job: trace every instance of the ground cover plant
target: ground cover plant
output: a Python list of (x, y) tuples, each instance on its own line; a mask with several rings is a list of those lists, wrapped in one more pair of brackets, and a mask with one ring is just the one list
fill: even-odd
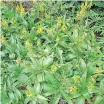
[(103, 104), (104, 102), (104, 2), (102, 1), (41, 1), (37, 1), (33, 0), (33, 1), (1, 1), (1, 39), (0, 37), (1, 44), (1, 103), (4, 104)]

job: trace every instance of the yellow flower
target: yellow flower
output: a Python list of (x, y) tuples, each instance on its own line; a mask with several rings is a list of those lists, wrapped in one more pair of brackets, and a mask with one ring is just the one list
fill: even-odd
[(97, 73), (101, 73), (102, 71), (102, 67), (98, 67), (97, 69)]
[(71, 86), (69, 89), (69, 91), (72, 93), (74, 93), (79, 89), (75, 86)]
[(88, 3), (88, 1), (86, 0), (85, 5), (83, 2), (81, 5), (81, 11), (77, 13), (77, 19), (81, 20), (85, 15), (87, 9), (90, 8), (91, 8), (92, 4), (92, 2)]
[(14, 22), (15, 22), (13, 18), (10, 20), (11, 25), (12, 24), (14, 24)]
[(25, 10), (22, 6), (20, 9), (20, 13), (23, 14), (24, 14)]
[(24, 28), (21, 30), (23, 31), (21, 32), (26, 34), (26, 32), (27, 32), (25, 28)]
[(92, 5), (92, 0), (87, 6), (87, 8), (89, 8), (90, 9)]
[(43, 33), (43, 29), (42, 26), (39, 26), (37, 30), (38, 33), (41, 34)]
[(3, 19), (1, 22), (1, 26), (3, 26), (5, 28), (9, 27), (8, 26), (8, 25), (7, 21)]
[(96, 82), (94, 78), (92, 76), (91, 80), (91, 84), (95, 84), (95, 82)]
[(28, 39), (25, 43), (26, 48), (27, 47), (31, 47), (32, 45)]
[(54, 64), (51, 66), (51, 70), (52, 72), (56, 72), (57, 68)]
[(6, 38), (2, 35), (0, 38), (0, 39), (2, 43), (3, 44), (7, 44)]
[(88, 86), (88, 90), (92, 90), (94, 88), (94, 84), (91, 84)]
[(72, 78), (75, 83), (76, 83), (80, 80), (80, 76), (77, 75)]
[(57, 26), (58, 29), (61, 25), (61, 17), (58, 17)]
[(49, 18), (50, 17), (46, 12), (45, 14), (45, 18)]
[(26, 93), (27, 97), (31, 97), (32, 95), (31, 91), (28, 89), (27, 88)]
[(44, 10), (45, 5), (42, 1), (40, 4), (41, 5), (39, 5), (41, 10)]
[(67, 28), (68, 27), (64, 24), (66, 23), (64, 23), (61, 28), (62, 31), (65, 32)]
[(25, 8), (24, 10), (23, 6), (21, 2), (19, 7), (18, 4), (16, 8), (17, 12), (18, 12), (23, 15), (25, 11)]
[(56, 38), (57, 43), (60, 39), (60, 37), (58, 35)]
[(21, 32), (20, 37), (22, 39), (26, 38), (26, 34), (27, 32), (25, 28), (23, 28)]
[(86, 7), (83, 2), (81, 5), (81, 11), (77, 13), (77, 19), (80, 19), (84, 17), (85, 15), (86, 9)]
[(96, 74), (92, 76), (95, 80), (98, 76), (98, 74)]
[(16, 61), (18, 64), (21, 62), (21, 58), (17, 58)]

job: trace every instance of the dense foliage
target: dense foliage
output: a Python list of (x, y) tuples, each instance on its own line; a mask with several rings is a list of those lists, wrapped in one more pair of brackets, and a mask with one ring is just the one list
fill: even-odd
[(1, 99), (2, 104), (58, 104), (58, 102), (63, 102), (69, 104), (103, 104), (104, 100), (104, 2), (94, 2), (88, 1), (82, 2), (73, 1), (28, 1), (27, 5), (32, 2), (32, 7), (27, 10), (24, 7), (25, 4), (21, 2), (17, 2), (16, 7), (10, 8), (10, 3), (12, 6), (12, 2), (9, 3), (9, 5), (2, 2), (1, 7), (1, 48), (2, 52), (1, 61), (1, 86), (2, 94), (1, 92), (2, 101)]

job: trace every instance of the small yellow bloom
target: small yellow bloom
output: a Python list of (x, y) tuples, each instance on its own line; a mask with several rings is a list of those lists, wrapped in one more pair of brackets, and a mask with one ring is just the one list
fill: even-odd
[(91, 84), (95, 84), (96, 81), (92, 76), (91, 80)]
[(26, 34), (27, 32), (25, 28), (22, 29), (22, 34)]
[(67, 28), (67, 27), (64, 23), (61, 28), (62, 31), (65, 32)]
[(97, 69), (97, 73), (101, 73), (102, 71), (102, 67), (98, 67)]
[(77, 75), (72, 78), (75, 83), (76, 83), (80, 80), (80, 76)]
[(11, 25), (12, 24), (14, 24), (14, 22), (15, 22), (13, 18), (10, 20)]
[(2, 43), (3, 44), (7, 44), (6, 38), (2, 35), (0, 38), (0, 39)]
[(49, 18), (50, 17), (46, 12), (45, 14), (45, 18)]
[(61, 17), (58, 17), (57, 26), (58, 29), (61, 25)]
[(27, 88), (26, 93), (27, 97), (31, 97), (32, 95), (31, 91), (28, 89)]
[(32, 45), (28, 39), (25, 43), (26, 48), (27, 47), (31, 47)]
[(88, 90), (92, 90), (94, 88), (94, 84), (91, 84), (88, 86)]
[(79, 89), (75, 86), (71, 86), (69, 89), (69, 91), (72, 93), (74, 93)]
[(25, 10), (22, 6), (20, 9), (20, 13), (23, 14), (24, 14)]
[(42, 26), (39, 26), (37, 30), (38, 33), (41, 34), (43, 33), (43, 29)]
[(25, 28), (23, 28), (21, 32), (20, 37), (22, 39), (26, 38), (26, 34), (27, 32)]
[(56, 72), (57, 68), (54, 64), (51, 66), (51, 70), (52, 72)]
[(39, 5), (41, 10), (44, 10), (45, 5), (42, 1), (40, 4), (41, 5)]
[(90, 9), (92, 5), (92, 2), (91, 2), (87, 5), (87, 9), (88, 7)]
[(98, 76), (98, 74), (96, 74), (92, 76), (95, 80)]
[(18, 12), (23, 15), (25, 11), (24, 6), (23, 8), (22, 4), (21, 2), (19, 7), (18, 4), (16, 8), (17, 12)]
[(60, 37), (58, 35), (56, 38), (57, 43), (60, 39)]
[(88, 8), (91, 8), (92, 4), (92, 2), (88, 3), (88, 1), (86, 0), (86, 2), (81, 4), (81, 11), (77, 13), (77, 19), (81, 20), (85, 15), (86, 12)]
[(17, 58), (16, 60), (16, 64), (17, 62), (18, 64), (21, 62), (21, 58)]
[(1, 22), (1, 26), (5, 27), (4, 28), (8, 27), (8, 25), (7, 21), (3, 19)]

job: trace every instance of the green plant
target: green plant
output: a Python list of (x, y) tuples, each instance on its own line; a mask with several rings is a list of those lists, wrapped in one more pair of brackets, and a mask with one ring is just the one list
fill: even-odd
[[(58, 104), (59, 100), (63, 99), (69, 104), (85, 104), (85, 102), (92, 104), (103, 104), (104, 98), (104, 41), (103, 22), (102, 24), (104, 14), (101, 10), (101, 14), (99, 15), (91, 8), (94, 2), (82, 2), (70, 1), (38, 1), (34, 3), (33, 1), (34, 5), (28, 12), (23, 6), (21, 1), (18, 6), (14, 9), (10, 9), (5, 3), (1, 6), (1, 31), (2, 35), (1, 36), (1, 40), (2, 44), (1, 48), (2, 52), (1, 61), (1, 77), (2, 101), (1, 99), (2, 104)], [(96, 33), (99, 32), (99, 35)]]

